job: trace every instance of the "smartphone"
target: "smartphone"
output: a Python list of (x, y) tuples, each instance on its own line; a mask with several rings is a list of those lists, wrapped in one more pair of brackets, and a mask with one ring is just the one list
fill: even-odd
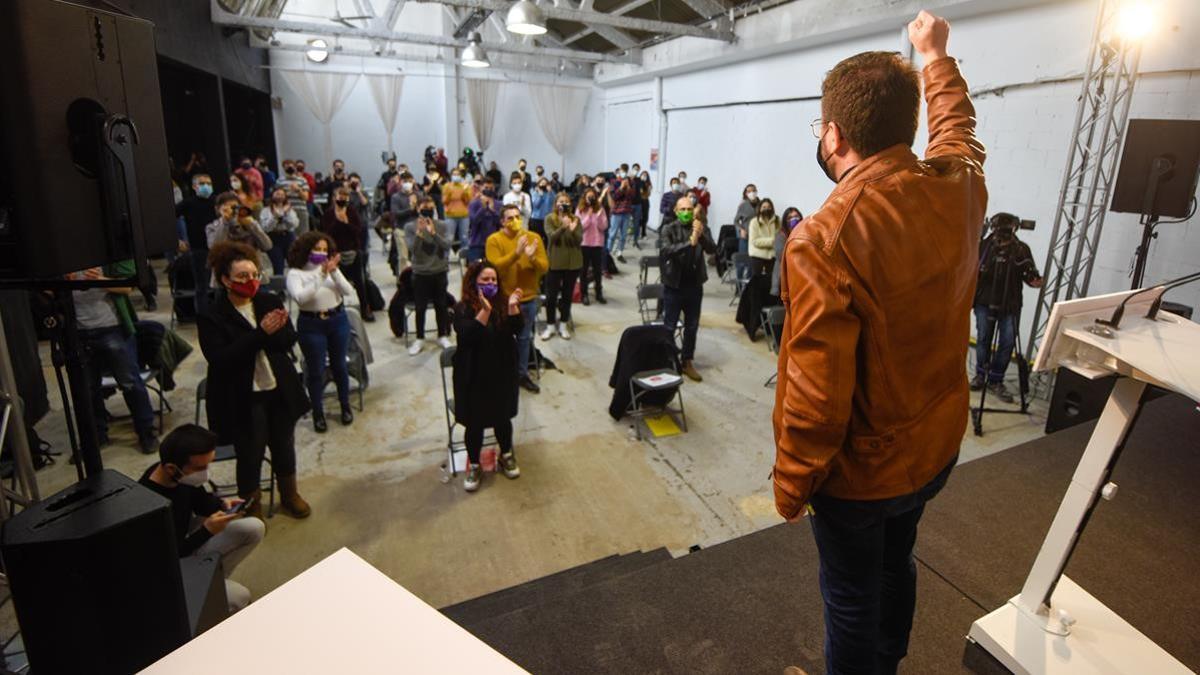
[(243, 512), (252, 505), (255, 500), (254, 499), (250, 499), (237, 504), (230, 508), (223, 511), (225, 514), (229, 515), (238, 514)]

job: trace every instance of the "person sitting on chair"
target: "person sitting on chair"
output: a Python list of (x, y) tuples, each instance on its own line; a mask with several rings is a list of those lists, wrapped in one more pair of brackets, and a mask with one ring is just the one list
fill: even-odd
[[(201, 557), (216, 553), (220, 556), (225, 580), (228, 609), (232, 614), (250, 603), (250, 590), (228, 578), (237, 567), (263, 539), (266, 525), (257, 517), (246, 517), (242, 498), (220, 498), (204, 489), (208, 479), (208, 467), (216, 455), (217, 435), (196, 424), (184, 424), (168, 433), (159, 447), (160, 461), (147, 469), (138, 482), (170, 501), (179, 557)], [(194, 529), (190, 526), (195, 515), (203, 518), (202, 524)]]
[[(482, 475), (480, 460), (484, 430), (492, 427), (501, 452), (500, 463), (505, 475), (512, 480), (520, 476), (520, 471), (513, 450), (512, 418), (516, 417), (518, 402), (517, 377), (517, 337), (525, 321), (521, 307), (522, 292), (519, 287), (505, 297), (496, 268), (490, 262), (478, 261), (469, 266), (463, 278), (461, 299), (453, 312), (458, 344), (453, 359), (454, 414), (456, 422), (464, 426), (469, 462), (463, 488), (470, 493), (478, 489)], [(494, 303), (499, 303), (501, 307), (494, 309)]]
[[(973, 308), (976, 320), (977, 335), (976, 354), (976, 373), (970, 384), (971, 390), (978, 391), (987, 386), (990, 393), (1007, 403), (1014, 403), (1014, 397), (1006, 388), (1003, 381), (1015, 344), (1015, 330), (1022, 305), (1022, 282), (1033, 288), (1040, 288), (1043, 282), (1034, 262), (1029, 246), (1017, 238), (1015, 233), (1020, 221), (1015, 215), (997, 212), (989, 221), (991, 232), (980, 245), (980, 267)], [(1000, 334), (995, 353), (991, 350), (997, 330)]]

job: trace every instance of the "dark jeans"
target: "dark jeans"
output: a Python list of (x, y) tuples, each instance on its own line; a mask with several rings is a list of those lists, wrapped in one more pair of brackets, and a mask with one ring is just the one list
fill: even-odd
[(418, 339), (425, 339), (425, 314), (428, 303), (433, 302), (438, 337), (449, 336), (450, 330), (447, 300), (448, 277), (446, 272), (430, 275), (420, 274), (412, 274), (412, 281), (415, 309), (416, 334)]
[[(977, 325), (976, 370), (977, 377), (987, 377), (987, 383), (994, 384), (1002, 382), (1011, 358), (1015, 344), (1015, 314), (1003, 314), (984, 305), (975, 305), (974, 310)], [(1000, 331), (996, 354), (992, 355), (992, 342), (997, 329)]]
[[(466, 427), (464, 438), (468, 453), (468, 457), (471, 464), (479, 464), (485, 427), (479, 427)], [(513, 445), (512, 441), (513, 431), (511, 420), (506, 420), (495, 425), (493, 429), (502, 456), (512, 451)]]
[(468, 246), (467, 248), (466, 259), (469, 264), (482, 259), (485, 257), (485, 246)]
[(250, 406), (250, 424), (235, 429), (233, 441), (236, 455), (236, 476), (239, 496), (245, 497), (260, 487), (261, 469), (266, 450), (270, 448), (274, 474), (278, 477), (288, 477), (296, 474), (296, 460), (294, 442), (294, 423), (278, 390), (256, 392), (251, 395)]
[(819, 581), (825, 607), (826, 636), (825, 641), (826, 672), (831, 675), (860, 674), (878, 675), (896, 673), (899, 662), (906, 656), (916, 601), (916, 569), (912, 554), (918, 526), (926, 502), (934, 497), (944, 486), (955, 464), (956, 457), (943, 471), (917, 492), (895, 498), (871, 501), (841, 500), (817, 494), (812, 497), (812, 527), (820, 558)]
[(761, 275), (770, 273), (773, 265), (773, 260), (753, 257), (750, 257), (750, 274), (751, 278)]
[[(582, 278), (586, 280), (587, 273), (590, 269), (594, 282), (595, 294), (597, 298), (603, 297), (603, 291), (602, 284), (605, 261), (606, 249), (602, 246), (583, 246), (581, 250), (584, 258), (584, 266), (580, 273)], [(588, 292), (586, 281), (582, 289), (582, 293), (585, 298)]]
[(346, 359), (352, 331), (345, 309), (324, 319), (301, 314), (297, 320), (297, 336), (305, 361), (305, 371), (306, 385), (314, 412), (323, 412), (323, 397), (327, 360), (337, 390), (339, 402), (343, 408), (349, 408), (349, 379)]
[(571, 311), (574, 288), (580, 272), (579, 270), (549, 270), (545, 277), (546, 315), (548, 326), (557, 322), (557, 316), (561, 314), (561, 320), (568, 323), (571, 319)]
[(91, 382), (92, 404), (95, 412), (97, 433), (102, 438), (107, 435), (107, 415), (100, 385), (103, 374), (112, 374), (130, 411), (137, 434), (140, 438), (155, 435), (154, 414), (145, 385), (139, 374), (136, 337), (126, 336), (120, 325), (107, 328), (80, 330), (80, 337), (87, 354)]
[(209, 297), (211, 270), (208, 265), (207, 260), (209, 251), (205, 249), (192, 249), (190, 259), (195, 294), (194, 299), (194, 305), (197, 316), (206, 312), (209, 301)]
[(663, 318), (665, 326), (674, 333), (681, 311), (684, 315), (683, 334), (683, 343), (681, 349), (681, 360), (690, 362), (694, 357), (695, 347), (703, 297), (703, 287), (699, 286), (680, 288), (664, 286), (663, 303)]
[(268, 255), (272, 264), (274, 275), (284, 275), (286, 271), (286, 259), (287, 253), (297, 236), (290, 231), (281, 231), (279, 232), (272, 232), (268, 235), (272, 242), (272, 248), (268, 251)]
[[(744, 254), (748, 254), (748, 239), (738, 237), (737, 241), (738, 243), (738, 252)], [(743, 264), (739, 264), (735, 266), (735, 273), (738, 278), (745, 278), (747, 274), (747, 265)]]

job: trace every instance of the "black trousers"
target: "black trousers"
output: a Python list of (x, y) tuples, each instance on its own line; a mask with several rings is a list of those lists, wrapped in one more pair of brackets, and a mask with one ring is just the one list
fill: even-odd
[(751, 276), (753, 277), (771, 272), (773, 261), (769, 259), (765, 259), (754, 257), (749, 258)]
[(343, 274), (355, 289), (358, 300), (361, 313), (365, 317), (370, 316), (372, 313), (366, 294), (365, 285), (366, 280), (364, 270), (364, 261), (361, 253), (356, 253), (354, 263), (342, 263), (339, 267)]
[(266, 450), (270, 448), (274, 474), (278, 477), (287, 477), (296, 474), (296, 460), (294, 440), (294, 423), (278, 390), (256, 392), (251, 395), (250, 423), (235, 430), (233, 441), (236, 455), (236, 476), (239, 495), (245, 497), (260, 487), (261, 469)]
[[(583, 246), (582, 250), (584, 261), (584, 266), (581, 271), (581, 278), (586, 280), (589, 269), (593, 279), (596, 297), (598, 298), (603, 296), (602, 284), (605, 261), (606, 250), (604, 246)], [(588, 290), (585, 282), (582, 290), (585, 298)]]
[(544, 219), (537, 219), (531, 218), (529, 222), (529, 227), (530, 231), (537, 233), (542, 240), (543, 244), (543, 247), (547, 246), (547, 236), (544, 224)]
[(562, 321), (567, 322), (571, 321), (571, 311), (574, 288), (581, 270), (549, 270), (545, 277), (546, 319), (548, 324), (554, 324), (559, 314)]
[[(465, 429), (464, 439), (467, 447), (469, 461), (473, 464), (479, 464), (485, 428), (481, 426), (477, 427), (470, 426)], [(505, 420), (492, 427), (502, 455), (512, 452), (513, 445), (512, 441), (513, 431), (511, 420)]]
[(412, 274), (412, 281), (415, 309), (415, 318), (417, 339), (425, 339), (425, 314), (428, 303), (433, 302), (438, 337), (449, 336), (450, 332), (448, 309), (446, 299), (448, 283), (448, 277), (446, 271), (435, 274)]

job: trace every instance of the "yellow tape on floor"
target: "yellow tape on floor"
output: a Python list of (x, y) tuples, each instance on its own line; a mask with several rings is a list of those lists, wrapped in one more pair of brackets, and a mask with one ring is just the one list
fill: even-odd
[(658, 416), (645, 418), (647, 426), (652, 433), (657, 437), (662, 437), (674, 435), (681, 433), (681, 429), (670, 415), (665, 414)]

